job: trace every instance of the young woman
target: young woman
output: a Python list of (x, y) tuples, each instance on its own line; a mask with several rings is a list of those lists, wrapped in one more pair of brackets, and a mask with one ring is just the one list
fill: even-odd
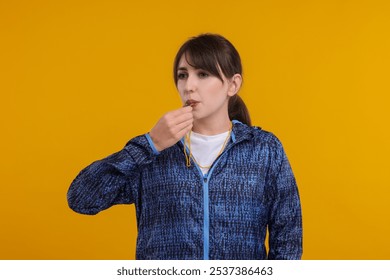
[[(70, 209), (83, 214), (95, 214), (116, 204), (128, 204), (135, 203), (138, 231), (136, 259), (300, 259), (302, 252), (302, 225), (300, 201), (296, 181), (281, 143), (273, 134), (251, 125), (249, 114), (241, 98), (237, 95), (242, 83), (242, 69), (239, 54), (231, 43), (222, 36), (214, 34), (203, 34), (188, 40), (179, 50), (174, 61), (174, 80), (184, 106), (163, 115), (150, 132), (131, 139), (122, 150), (93, 163), (81, 171), (71, 184), (67, 196)], [(266, 251), (265, 242), (267, 227), (269, 232), (269, 252)]]

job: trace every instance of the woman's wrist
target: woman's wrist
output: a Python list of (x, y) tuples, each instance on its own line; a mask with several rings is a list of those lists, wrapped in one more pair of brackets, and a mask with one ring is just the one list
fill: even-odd
[(146, 134), (146, 138), (147, 138), (150, 145), (153, 151), (156, 155), (160, 153), (163, 149), (161, 149), (155, 139), (151, 134), (150, 132)]

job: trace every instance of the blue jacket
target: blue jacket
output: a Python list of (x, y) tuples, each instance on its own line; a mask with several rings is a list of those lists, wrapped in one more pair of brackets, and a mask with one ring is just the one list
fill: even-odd
[[(190, 167), (186, 167), (183, 139), (171, 147), (158, 153), (148, 133), (130, 140), (122, 150), (93, 163), (81, 171), (71, 184), (67, 196), (70, 208), (79, 213), (93, 215), (116, 204), (128, 204), (135, 203), (137, 219), (138, 233), (136, 252), (136, 259), (300, 259), (302, 252), (302, 224), (300, 200), (295, 179), (281, 143), (273, 134), (258, 127), (251, 127), (234, 120), (231, 138), (224, 151), (213, 164), (206, 176), (193, 161)], [(265, 244), (267, 225), (269, 232), (269, 251), (267, 255)]]

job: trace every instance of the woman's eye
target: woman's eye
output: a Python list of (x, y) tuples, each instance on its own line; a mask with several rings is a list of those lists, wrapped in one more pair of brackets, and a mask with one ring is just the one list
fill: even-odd
[(209, 74), (205, 72), (200, 72), (199, 75), (199, 77), (204, 78), (209, 76)]
[(179, 78), (177, 79), (184, 79), (188, 76), (187, 75), (186, 73), (178, 73), (177, 77)]

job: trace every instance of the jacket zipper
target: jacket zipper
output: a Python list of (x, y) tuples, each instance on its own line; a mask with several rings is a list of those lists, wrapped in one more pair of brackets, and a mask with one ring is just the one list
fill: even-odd
[(203, 252), (203, 259), (205, 260), (209, 260), (209, 236), (210, 232), (209, 225), (209, 180), (214, 169), (220, 159), (221, 159), (222, 155), (228, 150), (226, 150), (222, 152), (222, 153), (216, 160), (212, 165), (210, 170), (207, 173), (203, 175), (203, 173), (197, 164), (195, 162), (194, 164), (200, 173), (202, 177), (203, 189), (204, 214), (203, 240), (204, 249)]
[(203, 259), (205, 260), (209, 260), (209, 202), (208, 195), (209, 191), (208, 180), (207, 176), (209, 172), (208, 171), (203, 178), (203, 190), (204, 210), (204, 214), (203, 241), (203, 246), (204, 244), (203, 251)]
[[(233, 145), (228, 145), (225, 149), (214, 162), (209, 170), (204, 176), (203, 173), (197, 164), (193, 162), (193, 163), (196, 167), (200, 173), (202, 178), (203, 190), (204, 213), (204, 217), (203, 238), (203, 243), (204, 247), (203, 254), (203, 259), (205, 260), (209, 260), (209, 205), (209, 196), (208, 198), (209, 190), (209, 180), (214, 169), (217, 164), (223, 155), (224, 154), (234, 145), (232, 144)], [(182, 143), (184, 147), (184, 142), (182, 139)], [(187, 151), (189, 152), (188, 148), (186, 146)]]

